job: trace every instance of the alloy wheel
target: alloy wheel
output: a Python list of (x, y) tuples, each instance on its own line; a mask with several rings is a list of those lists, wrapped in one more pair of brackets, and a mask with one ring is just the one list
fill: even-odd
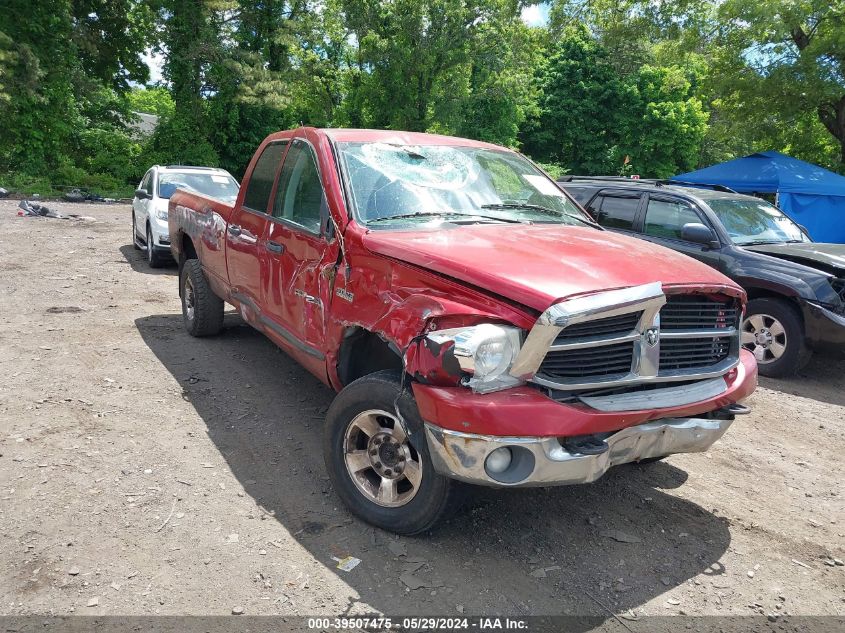
[(402, 426), (394, 414), (381, 410), (369, 410), (361, 413), (352, 420), (346, 430), (344, 441), (344, 460), (348, 474), (359, 491), (372, 502), (383, 507), (400, 507), (411, 501), (418, 491), (423, 477), (422, 463), (419, 455), (410, 444)]
[(785, 329), (782, 323), (772, 316), (760, 313), (752, 315), (746, 318), (742, 324), (741, 339), (742, 346), (753, 353), (758, 363), (765, 364), (774, 362), (781, 358), (786, 351), (787, 337)]

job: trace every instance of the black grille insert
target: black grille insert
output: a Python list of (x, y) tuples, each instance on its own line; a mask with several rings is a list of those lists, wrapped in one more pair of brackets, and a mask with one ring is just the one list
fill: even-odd
[(601, 377), (626, 374), (630, 372), (633, 360), (634, 342), (626, 342), (618, 344), (568, 350), (552, 351), (548, 352), (540, 368), (539, 373), (551, 378), (564, 380), (576, 378)]
[(714, 338), (702, 338), (662, 339), (660, 343), (660, 371), (703, 368), (716, 364), (726, 359), (730, 353), (732, 337), (725, 336)]
[(715, 329), (737, 327), (739, 311), (735, 300), (715, 301), (703, 295), (669, 295), (660, 313), (660, 329), (665, 331), (678, 330)]
[(556, 344), (566, 343), (576, 339), (599, 337), (628, 334), (635, 329), (643, 312), (639, 311), (626, 314), (578, 323), (564, 328), (555, 339)]

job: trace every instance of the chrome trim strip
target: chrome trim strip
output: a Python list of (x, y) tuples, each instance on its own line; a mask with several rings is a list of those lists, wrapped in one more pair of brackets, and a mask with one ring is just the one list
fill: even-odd
[(611, 345), (633, 341), (639, 339), (642, 335), (633, 329), (630, 334), (619, 336), (613, 336), (609, 337), (605, 336), (573, 339), (571, 342), (556, 344), (552, 344), (547, 351), (562, 351)]
[(737, 329), (733, 327), (721, 329), (680, 330), (661, 330), (661, 339), (674, 339), (717, 338), (733, 336), (737, 335)]

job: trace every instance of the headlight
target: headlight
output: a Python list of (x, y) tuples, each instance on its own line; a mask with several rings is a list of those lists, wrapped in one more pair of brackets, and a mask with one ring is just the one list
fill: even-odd
[(161, 220), (163, 221), (167, 221), (168, 217), (168, 210), (166, 209), (157, 209), (155, 213), (156, 217)]
[(439, 344), (453, 342), (453, 353), (461, 369), (472, 376), (465, 382), (476, 391), (482, 393), (500, 390), (520, 384), (522, 381), (510, 375), (509, 371), (520, 351), (522, 332), (519, 328), (486, 323), (463, 328), (456, 328), (432, 332), (427, 335), (429, 339)]

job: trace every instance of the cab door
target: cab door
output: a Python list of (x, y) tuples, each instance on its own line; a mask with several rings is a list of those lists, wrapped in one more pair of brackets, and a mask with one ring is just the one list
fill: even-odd
[(262, 151), (248, 181), (242, 204), (233, 211), (226, 228), (226, 266), (232, 298), (240, 304), (242, 316), (254, 325), (260, 317), (261, 288), (269, 276), (268, 254), (265, 248), (264, 237), (268, 224), (271, 193), (288, 141), (269, 143)]
[[(680, 198), (662, 195), (649, 194), (642, 218), (641, 237), (692, 257), (719, 269), (721, 265), (720, 248), (684, 240), (681, 236), (684, 225), (690, 223), (703, 224), (713, 230), (706, 218), (688, 202)], [(713, 240), (718, 242), (717, 233), (713, 232)]]
[(309, 142), (295, 138), (286, 154), (275, 192), (266, 238), (270, 275), (263, 298), (267, 333), (315, 374), (325, 376), (324, 348), (326, 319), (330, 301), (331, 276), (338, 253), (337, 240), (329, 239), (330, 225), (325, 192), (315, 152)]

